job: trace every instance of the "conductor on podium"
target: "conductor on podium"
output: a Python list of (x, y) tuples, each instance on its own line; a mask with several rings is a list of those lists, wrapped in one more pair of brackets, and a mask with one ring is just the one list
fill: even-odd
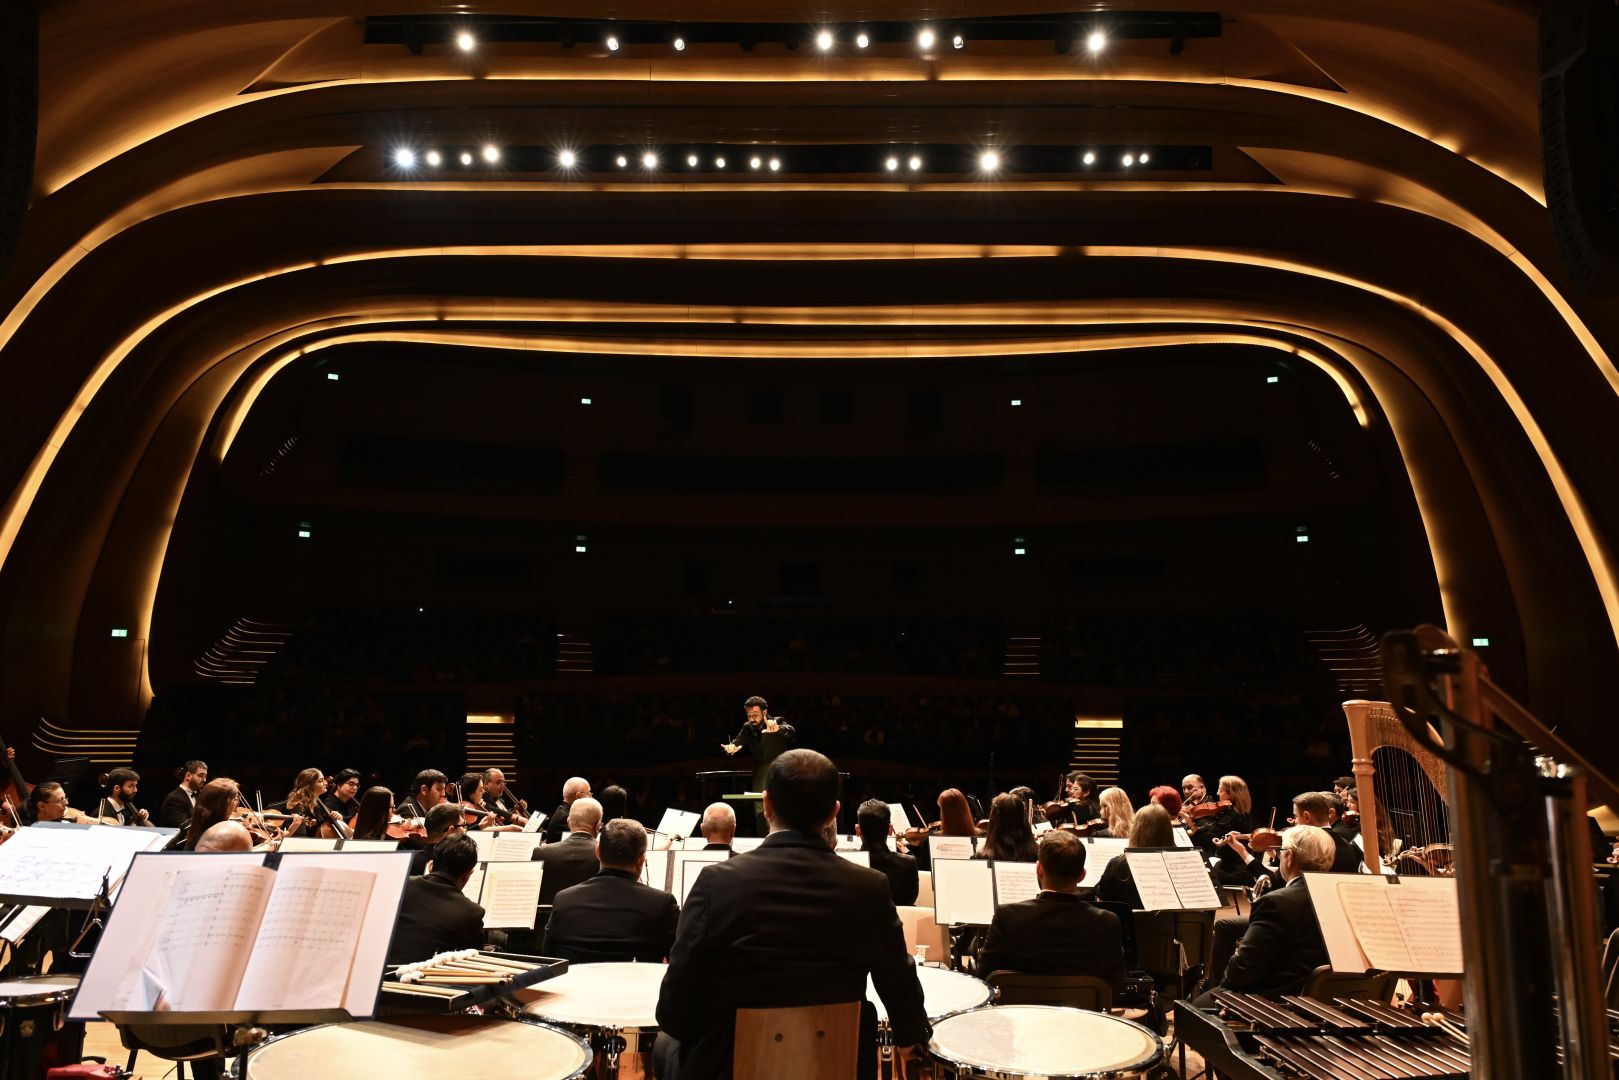
[[(763, 696), (753, 695), (744, 702), (746, 719), (740, 730), (728, 743), (722, 744), (722, 749), (729, 755), (734, 755), (745, 748), (754, 758), (754, 771), (749, 790), (755, 792), (763, 791), (771, 765), (780, 754), (797, 746), (796, 733), (793, 726), (769, 714), (767, 701)], [(762, 805), (755, 804), (756, 824), (761, 835), (765, 832)]]

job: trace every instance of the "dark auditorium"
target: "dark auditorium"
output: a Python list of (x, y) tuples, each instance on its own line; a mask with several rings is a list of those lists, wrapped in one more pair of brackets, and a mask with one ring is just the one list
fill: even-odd
[(1612, 1080), (1619, 1063), (1619, 147), (1619, 0), (1240, 0), (1187, 7), (1134, 0), (704, 0), (6, 0), (0, 22), (0, 1079), (223, 1080), (507, 1074), (533, 1080)]

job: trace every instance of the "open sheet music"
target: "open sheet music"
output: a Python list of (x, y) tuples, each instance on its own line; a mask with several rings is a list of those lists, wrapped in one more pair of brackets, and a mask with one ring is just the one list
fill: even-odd
[(1222, 905), (1200, 853), (1195, 850), (1176, 849), (1172, 851), (1129, 851), (1124, 853), (1141, 900), (1142, 910), (1218, 910)]
[(998, 860), (948, 860), (934, 864), (933, 877), (936, 922), (940, 925), (989, 925), (998, 906), (1035, 898), (1039, 893), (1035, 863)]
[(971, 859), (974, 853), (973, 837), (950, 837), (934, 835), (927, 837), (930, 860), (933, 865), (945, 860)]
[(1329, 961), (1335, 971), (1359, 972), (1373, 968), (1405, 974), (1461, 975), (1464, 963), (1455, 879), (1406, 877), (1391, 881), (1380, 876), (1356, 874), (1306, 874), (1306, 881), (1328, 951)]
[(114, 897), (135, 853), (158, 850), (175, 835), (175, 829), (152, 829), (93, 825), (86, 828), (36, 825), (19, 829), (0, 849), (0, 898), (10, 902), (86, 907), (99, 894), (105, 878)]
[(73, 1005), (74, 1018), (97, 1019), (101, 1012), (270, 1013), (281, 1011), (344, 1010), (367, 1015), (374, 1005), (385, 955), (409, 863), (407, 854), (278, 855), (273, 869), (262, 854), (235, 855), (145, 854), (136, 861)]
[(698, 812), (686, 811), (671, 808), (666, 810), (654, 831), (665, 836), (684, 839), (691, 836), (702, 817)]
[(484, 925), (487, 929), (534, 928), (545, 866), (543, 862), (530, 861), (479, 863), (463, 891), (470, 898), (485, 908)]

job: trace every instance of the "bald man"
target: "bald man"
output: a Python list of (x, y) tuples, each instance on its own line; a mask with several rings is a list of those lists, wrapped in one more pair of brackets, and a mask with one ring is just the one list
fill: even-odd
[(244, 852), (251, 851), (253, 844), (251, 837), (245, 828), (236, 821), (227, 820), (219, 822), (205, 830), (194, 848), (195, 852)]
[(578, 776), (567, 779), (563, 787), (562, 802), (549, 818), (545, 828), (545, 843), (549, 844), (561, 841), (568, 829), (568, 816), (570, 808), (577, 799), (590, 797), (592, 793), (591, 786), (588, 780)]
[(706, 842), (703, 850), (731, 850), (737, 826), (737, 821), (733, 808), (724, 802), (716, 802), (706, 808), (699, 827), (700, 831)]
[(568, 836), (556, 844), (544, 844), (535, 850), (532, 859), (545, 863), (539, 904), (550, 904), (560, 891), (588, 880), (600, 870), (596, 839), (601, 828), (603, 814), (601, 804), (593, 798), (582, 796), (573, 801), (567, 816)]

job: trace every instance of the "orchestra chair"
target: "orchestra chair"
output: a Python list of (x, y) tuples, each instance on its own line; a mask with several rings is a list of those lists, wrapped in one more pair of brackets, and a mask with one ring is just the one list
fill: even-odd
[(847, 1002), (822, 1005), (759, 1009), (739, 1008), (736, 1013), (733, 1067), (734, 1080), (844, 1080), (857, 1074), (861, 1002)]
[(939, 926), (935, 921), (935, 911), (931, 907), (901, 906), (895, 908), (904, 929), (907, 950), (913, 957), (918, 944), (928, 946), (928, 959), (930, 963), (948, 963), (950, 956), (950, 942), (947, 928)]
[(1351, 998), (1377, 1001), (1387, 1004), (1392, 1002), (1398, 978), (1395, 973), (1372, 970), (1362, 973), (1334, 973), (1328, 965), (1321, 965), (1314, 970), (1303, 988), (1301, 996), (1329, 1003), (1338, 998)]
[(914, 906), (928, 908), (934, 908), (934, 896), (931, 871), (918, 871), (918, 877), (919, 889), (917, 898)]
[(996, 1005), (1047, 1005), (1067, 1007), (1088, 1011), (1109, 1011), (1113, 1006), (1113, 993), (1111, 983), (1099, 977), (1086, 975), (1033, 975), (1010, 970), (1002, 970), (990, 974), (986, 980), (994, 992)]
[(1153, 976), (1160, 995), (1167, 1000), (1189, 997), (1191, 989), (1207, 970), (1213, 952), (1213, 930), (1216, 912), (1208, 911), (1136, 911), (1132, 912), (1139, 967)]

